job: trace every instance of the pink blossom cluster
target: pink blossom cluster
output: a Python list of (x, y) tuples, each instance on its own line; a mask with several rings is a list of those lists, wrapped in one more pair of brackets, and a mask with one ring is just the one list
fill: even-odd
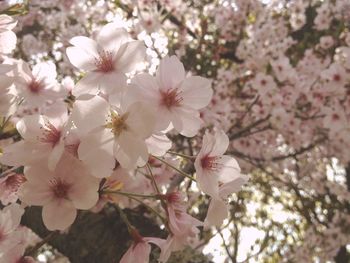
[[(25, 61), (6, 57), (3, 62), (4, 96), (12, 96), (2, 113), (5, 124), (12, 122), (21, 139), (8, 142), (2, 149), (0, 161), (3, 166), (10, 168), (1, 176), (1, 201), (3, 205), (11, 204), (3, 209), (5, 216), (17, 221), (9, 231), (6, 227), (0, 239), (9, 242), (15, 238), (13, 232), (18, 226), (21, 216), (8, 215), (7, 211), (13, 206), (42, 206), (42, 221), (49, 231), (68, 231), (80, 210), (101, 211), (107, 203), (124, 207), (134, 207), (133, 197), (143, 196), (157, 199), (149, 204), (159, 211), (168, 232), (168, 239), (141, 236), (137, 229), (125, 219), (133, 243), (119, 262), (133, 262), (136, 257), (148, 262), (152, 242), (161, 248), (159, 262), (166, 262), (172, 251), (180, 250), (199, 234), (198, 226), (219, 226), (228, 215), (227, 197), (239, 191), (249, 178), (240, 173), (240, 167), (234, 158), (224, 154), (229, 146), (228, 136), (220, 129), (207, 130), (203, 138), (202, 148), (196, 156), (185, 157), (175, 152), (169, 153), (172, 143), (167, 134), (178, 134), (190, 138), (200, 133), (205, 124), (199, 112), (208, 105), (212, 98), (211, 80), (205, 78), (186, 74), (184, 66), (176, 56), (165, 56), (160, 62), (155, 75), (144, 73), (129, 75), (144, 59), (146, 49), (142, 41), (134, 40), (126, 30), (113, 23), (108, 23), (93, 33), (91, 38), (84, 36), (76, 36), (70, 39), (66, 52), (69, 62), (83, 74), (76, 84), (70, 82), (68, 90), (57, 79), (56, 65), (51, 61), (40, 62), (32, 66)], [(198, 188), (212, 198), (204, 223), (188, 214), (184, 194), (179, 190), (170, 189), (171, 178), (178, 174), (188, 177), (197, 182)], [(181, 170), (177, 156), (190, 160), (196, 171), (196, 178), (191, 177)], [(5, 258), (13, 247), (3, 246), (0, 251)], [(23, 247), (19, 256), (21, 260), (26, 260)], [(24, 174), (14, 173), (21, 167)]]

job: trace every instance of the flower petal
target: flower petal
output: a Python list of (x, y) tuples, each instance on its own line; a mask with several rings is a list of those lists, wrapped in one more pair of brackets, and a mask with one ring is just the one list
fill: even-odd
[(146, 49), (145, 44), (141, 41), (132, 41), (122, 45), (119, 50), (115, 59), (115, 66), (116, 70), (120, 72), (127, 73), (135, 69), (135, 67), (138, 63), (144, 59), (146, 53)]
[(185, 70), (183, 65), (180, 61), (176, 56), (170, 56), (172, 57), (165, 56), (160, 62), (156, 76), (158, 81), (160, 84), (161, 89), (167, 89), (165, 90), (176, 88), (185, 78)]
[(121, 45), (122, 45), (130, 40), (130, 38), (128, 32), (123, 28), (117, 27), (119, 26), (115, 23), (109, 23), (105, 25), (104, 25), (98, 33), (96, 37), (97, 42), (102, 49), (106, 51), (113, 52), (117, 53)]
[(71, 119), (79, 130), (85, 134), (93, 129), (97, 127), (103, 126), (106, 122), (107, 117), (110, 111), (110, 106), (106, 100), (99, 96), (95, 96), (88, 100), (77, 100), (74, 104), (73, 111), (72, 109)]
[(188, 137), (192, 137), (196, 135), (202, 123), (202, 121), (199, 116), (199, 112), (193, 110), (189, 110), (182, 108), (176, 108), (173, 115), (172, 122), (174, 126), (175, 129), (182, 135)]
[(52, 231), (57, 230), (64, 230), (70, 226), (74, 221), (77, 215), (77, 211), (72, 202), (68, 200), (64, 199), (57, 200), (53, 200), (45, 205), (43, 207), (42, 213), (43, 221), (45, 225), (48, 229)]
[(66, 54), (71, 64), (77, 68), (86, 71), (92, 71), (96, 69), (95, 61), (95, 57), (92, 55), (87, 53), (83, 50), (81, 48), (75, 47), (68, 47), (66, 50)]
[(204, 225), (205, 227), (212, 226), (220, 226), (225, 218), (227, 218), (228, 214), (228, 206), (223, 201), (216, 199), (212, 199), (209, 205), (206, 218), (205, 217)]
[(199, 109), (206, 107), (210, 102), (213, 94), (213, 90), (211, 88), (211, 81), (205, 78), (204, 78), (197, 76), (194, 76), (187, 78), (182, 82), (181, 87), (183, 91), (182, 90), (182, 95), (183, 99), (182, 103), (190, 108)]
[(113, 148), (114, 140), (110, 131), (102, 131), (104, 132), (91, 134), (87, 136), (82, 139), (78, 149), (78, 155), (80, 160), (86, 165), (93, 176), (100, 178), (107, 177), (111, 175), (115, 166), (115, 159), (113, 155)]

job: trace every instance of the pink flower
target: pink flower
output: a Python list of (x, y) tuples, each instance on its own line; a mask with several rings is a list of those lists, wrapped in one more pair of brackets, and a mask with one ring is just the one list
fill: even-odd
[(149, 261), (149, 256), (151, 249), (151, 247), (149, 243), (152, 243), (160, 247), (162, 246), (165, 241), (165, 240), (159, 238), (149, 237), (142, 237), (136, 230), (132, 230), (132, 234), (134, 241), (127, 251), (123, 256), (120, 261), (120, 263), (134, 263), (136, 258), (138, 263), (148, 263)]
[(202, 122), (200, 118), (199, 110), (208, 105), (212, 96), (211, 82), (207, 79), (197, 76), (186, 77), (183, 65), (176, 56), (162, 58), (155, 78), (148, 74), (140, 74), (134, 77), (132, 81), (133, 85), (130, 90), (136, 100), (143, 100), (153, 107), (158, 114), (157, 123), (157, 130), (164, 130), (171, 124), (181, 134), (188, 137), (194, 136), (198, 131)]
[(136, 64), (143, 60), (145, 53), (145, 48), (143, 42), (139, 41), (132, 41), (129, 36), (126, 30), (122, 28), (117, 28), (115, 23), (109, 23), (104, 26), (96, 35), (95, 39), (91, 39), (83, 36), (78, 36), (71, 39), (70, 42), (73, 46), (67, 48), (66, 53), (71, 63), (76, 67), (87, 72), (87, 73), (77, 84), (73, 91), (73, 96), (79, 96), (83, 94), (97, 94), (99, 90), (106, 94), (110, 94), (121, 91), (126, 84), (126, 78), (125, 74), (133, 70)]
[(349, 79), (348, 74), (344, 68), (340, 64), (334, 63), (333, 62), (330, 67), (322, 72), (321, 75), (327, 82), (327, 88), (331, 89), (331, 91), (336, 92), (336, 91), (341, 92), (345, 92), (341, 89), (343, 89), (345, 85), (348, 80)]
[(224, 155), (229, 145), (229, 139), (225, 132), (221, 130), (216, 130), (214, 135), (212, 135), (208, 132), (206, 132), (203, 138), (203, 142), (202, 147), (196, 158), (195, 162), (196, 176), (198, 187), (205, 193), (215, 198), (219, 196), (219, 178), (226, 175), (240, 175), (240, 168), (237, 162), (234, 158), (230, 156)]
[(221, 130), (216, 130), (214, 135), (209, 134), (207, 131), (205, 135), (204, 134), (202, 147), (196, 158), (195, 162), (196, 176), (198, 187), (205, 193), (211, 196), (212, 200), (209, 206), (207, 217), (204, 222), (205, 226), (212, 225), (220, 225), (227, 216), (228, 208), (224, 200), (231, 194), (239, 191), (243, 184), (244, 184), (248, 181), (248, 177), (240, 173), (240, 168), (236, 160), (232, 157), (225, 155), (223, 155), (227, 149), (229, 144), (229, 140), (226, 134)]
[(4, 164), (13, 166), (26, 165), (30, 165), (36, 162), (47, 158), (49, 169), (53, 170), (62, 155), (64, 148), (63, 136), (65, 133), (64, 125), (68, 117), (66, 107), (52, 107), (55, 112), (56, 116), (33, 115), (25, 116), (24, 118), (17, 122), (16, 127), (23, 140), (15, 143), (4, 148), (4, 154), (1, 156), (0, 161)]
[(82, 135), (81, 141), (78, 150), (79, 159), (83, 161), (89, 168), (93, 175), (100, 178), (110, 176), (115, 166), (115, 159), (119, 162), (122, 167), (126, 169), (132, 169), (136, 167), (145, 165), (148, 160), (148, 149), (145, 140), (152, 135), (155, 121), (153, 112), (145, 104), (138, 102), (131, 104), (126, 104), (122, 103), (119, 107), (112, 107), (103, 97), (96, 96), (88, 100), (77, 101), (74, 106), (72, 113), (72, 120)]
[(57, 75), (56, 71), (56, 67), (54, 63), (50, 61), (46, 62), (42, 62), (34, 66), (32, 71), (25, 61), (18, 62), (17, 68), (15, 71), (14, 84), (18, 93), (18, 96), (23, 98), (29, 107), (40, 107), (44, 105), (49, 101), (55, 101), (61, 96), (58, 83), (56, 80)]
[(179, 192), (172, 192), (164, 196), (167, 202), (167, 209), (169, 220), (169, 226), (172, 233), (176, 236), (182, 236), (186, 238), (195, 236), (198, 232), (197, 226), (201, 226), (203, 223), (195, 218), (187, 214), (183, 195)]
[(213, 196), (209, 205), (206, 218), (205, 217), (204, 226), (206, 227), (214, 225), (216, 226), (220, 226), (225, 218), (227, 218), (229, 208), (228, 204), (227, 199), (231, 194), (239, 192), (242, 186), (249, 180), (248, 176), (240, 174), (225, 173), (221, 173), (219, 179), (219, 183), (218, 196)]
[(98, 199), (99, 180), (91, 176), (84, 166), (75, 158), (71, 154), (64, 153), (53, 172), (47, 169), (45, 164), (36, 164), (25, 169), (25, 176), (27, 180), (20, 188), (19, 192), (20, 200), (29, 205), (34, 205), (43, 206), (42, 214), (44, 223), (49, 230), (64, 230), (72, 224), (76, 217), (77, 213), (76, 209), (90, 209), (97, 203)]

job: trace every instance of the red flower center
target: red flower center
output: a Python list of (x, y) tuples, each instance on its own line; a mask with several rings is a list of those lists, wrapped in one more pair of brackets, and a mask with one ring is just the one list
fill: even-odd
[(45, 124), (39, 128), (43, 129), (42, 133), (42, 137), (40, 139), (41, 142), (53, 144), (51, 145), (54, 146), (60, 141), (61, 135), (61, 131), (59, 130), (53, 125), (49, 122), (45, 122)]
[(217, 161), (220, 157), (205, 155), (201, 160), (201, 165), (203, 169), (208, 170), (218, 170), (220, 167), (219, 163)]
[(51, 190), (56, 198), (61, 199), (63, 198), (66, 199), (68, 198), (68, 193), (71, 187), (72, 186), (60, 178), (54, 178), (50, 180)]
[(96, 59), (95, 64), (97, 68), (98, 71), (106, 73), (114, 70), (113, 57), (113, 56), (112, 52), (107, 51), (103, 51), (99, 53), (100, 57)]
[(25, 177), (23, 175), (19, 174), (14, 174), (7, 177), (5, 182), (6, 188), (12, 189), (11, 190), (12, 192), (16, 192), (20, 186), (21, 184), (25, 182)]
[(28, 84), (28, 89), (33, 93), (39, 93), (41, 89), (42, 90), (44, 86), (42, 83), (43, 82), (38, 81), (34, 79)]
[(333, 80), (337, 82), (341, 80), (341, 76), (338, 74), (334, 74), (333, 76)]
[(161, 104), (169, 109), (173, 108), (171, 107), (176, 107), (180, 106), (183, 99), (181, 95), (181, 91), (180, 91), (176, 88), (175, 88), (164, 91), (160, 91), (161, 93)]

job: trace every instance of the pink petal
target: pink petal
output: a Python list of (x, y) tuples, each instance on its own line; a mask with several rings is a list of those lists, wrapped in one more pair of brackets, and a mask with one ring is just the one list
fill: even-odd
[(197, 76), (193, 76), (188, 78), (187, 78), (182, 82), (181, 87), (183, 91), (182, 95), (183, 99), (182, 103), (190, 108), (199, 109), (206, 107), (210, 102), (213, 94), (213, 90), (211, 88), (211, 81), (205, 78), (204, 78)]
[(225, 218), (227, 218), (228, 214), (228, 209), (227, 205), (223, 201), (216, 199), (212, 199), (209, 205), (209, 206), (206, 218), (204, 223), (205, 227), (212, 226), (220, 226)]
[(128, 32), (123, 28), (117, 27), (119, 26), (114, 23), (109, 23), (105, 25), (104, 25), (98, 33), (96, 37), (97, 42), (102, 49), (106, 51), (113, 52), (117, 53), (121, 45), (122, 45), (130, 40), (130, 38)]
[(117, 54), (115, 62), (115, 68), (120, 72), (127, 73), (135, 69), (135, 67), (139, 62), (144, 60), (146, 52), (146, 48), (144, 43), (141, 41), (133, 41), (126, 43), (121, 46)]
[(173, 115), (172, 122), (174, 126), (175, 129), (182, 135), (188, 137), (192, 137), (196, 135), (202, 123), (202, 121), (199, 116), (199, 112), (182, 108), (176, 108)]
[(62, 199), (57, 200), (53, 200), (45, 205), (43, 207), (42, 213), (43, 221), (45, 225), (48, 229), (52, 231), (57, 230), (64, 230), (70, 226), (74, 221), (77, 215), (77, 211), (72, 202), (68, 200)]
[(160, 63), (158, 70), (156, 75), (161, 87), (161, 89), (170, 89), (178, 87), (178, 86), (185, 78), (185, 70), (183, 65), (180, 61), (176, 56), (173, 56), (169, 57), (167, 56), (161, 60)]
[(95, 61), (95, 57), (92, 55), (87, 53), (83, 50), (77, 47), (67, 47), (66, 52), (67, 56), (71, 64), (77, 68), (86, 71), (92, 71), (96, 69)]

